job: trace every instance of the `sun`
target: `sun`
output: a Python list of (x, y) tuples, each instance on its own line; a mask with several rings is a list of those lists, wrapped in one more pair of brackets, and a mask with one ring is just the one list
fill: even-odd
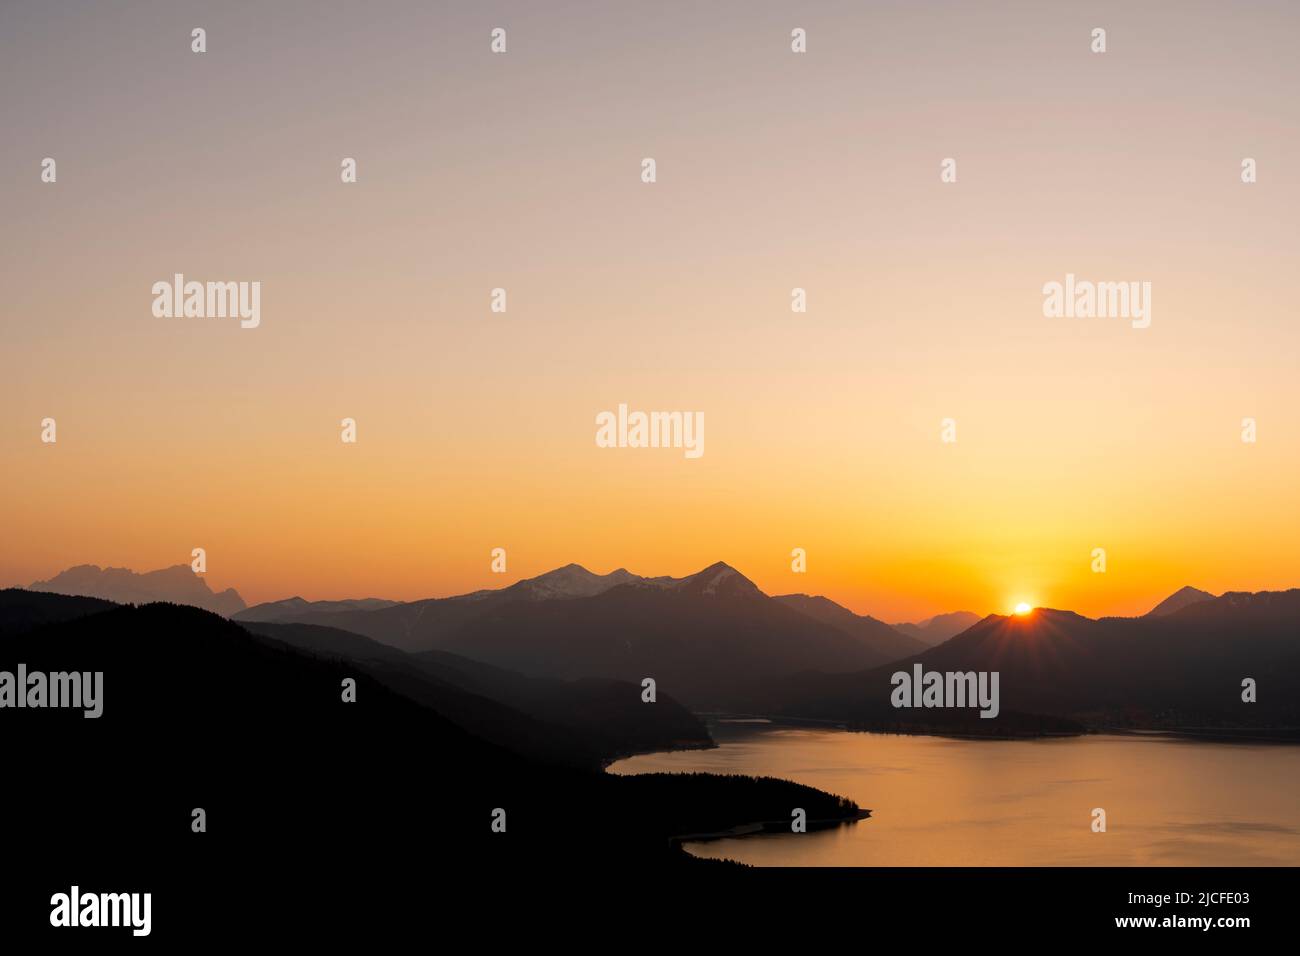
[(1033, 609), (1031, 605), (1025, 602), (1021, 602), (1015, 605), (1014, 612), (1017, 615), (1025, 615), (1031, 612)]

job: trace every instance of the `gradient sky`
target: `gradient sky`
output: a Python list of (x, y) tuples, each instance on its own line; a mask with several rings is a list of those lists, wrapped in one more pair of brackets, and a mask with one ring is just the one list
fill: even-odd
[[(860, 612), (895, 621), (958, 609), (1006, 612), (1018, 599), (1094, 615), (1140, 613), (1184, 583), (1216, 592), (1300, 586), (1297, 268), (1300, 191), (1300, 8), (1290, 3), (490, 3), (160, 3), (5, 3), (0, 9), (0, 585), (25, 585), (79, 562), (156, 569), (207, 548), (211, 587), (237, 587), (245, 599), (439, 596), (508, 583), (574, 560), (596, 571), (684, 574), (725, 559), (770, 593), (821, 592)], [(172, 276), (262, 282), (262, 327), (243, 331), (234, 320), (154, 319), (150, 286)], [(596, 448), (594, 415), (618, 405), (705, 412), (706, 453)], [(1142, 331), (1119, 319), (1044, 319), (1041, 286), (1065, 276), (1152, 282), (1153, 324)], [(493, 26), (510, 31), (506, 56), (487, 50)], [(489, 573), (491, 548), (508, 549), (509, 574)], [(342, 157), (358, 159), (359, 184), (339, 183)], [(509, 289), (508, 314), (488, 312), (494, 286)], [(793, 286), (808, 289), (809, 313), (790, 313)], [(808, 54), (788, 51), (794, 26), (808, 29)], [(940, 160), (957, 158), (958, 183), (939, 183)], [(341, 418), (358, 420), (359, 443), (340, 443)], [(1089, 52), (1092, 27), (1108, 29), (1108, 53)], [(1244, 156), (1258, 159), (1259, 183), (1239, 182)], [(808, 549), (808, 573), (790, 573), (791, 548)], [(190, 53), (192, 27), (208, 29), (208, 53)], [(58, 184), (39, 182), (43, 157), (58, 160)], [(1259, 420), (1258, 444), (1240, 442), (1244, 416)], [(643, 156), (657, 159), (659, 182), (639, 182)], [(58, 419), (58, 444), (39, 442), (45, 416)], [(957, 444), (939, 442), (942, 418), (958, 420)], [(1092, 548), (1108, 549), (1108, 573), (1090, 572)]]

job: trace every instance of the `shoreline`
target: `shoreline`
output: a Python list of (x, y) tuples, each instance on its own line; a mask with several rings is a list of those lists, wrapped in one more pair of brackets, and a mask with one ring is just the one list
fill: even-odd
[(717, 749), (720, 745), (710, 737), (707, 742), (684, 743), (667, 747), (660, 747), (622, 752), (601, 759), (599, 769), (605, 773), (613, 763), (641, 755)]
[[(785, 832), (785, 828), (789, 826), (790, 820), (764, 820), (735, 826), (725, 830), (719, 831), (673, 835), (668, 838), (670, 844), (686, 851), (683, 844), (687, 842), (710, 842), (725, 839), (771, 833)], [(832, 829), (839, 826), (846, 826), (871, 818), (871, 809), (860, 808), (855, 815), (841, 818), (820, 818), (807, 820), (808, 832)]]

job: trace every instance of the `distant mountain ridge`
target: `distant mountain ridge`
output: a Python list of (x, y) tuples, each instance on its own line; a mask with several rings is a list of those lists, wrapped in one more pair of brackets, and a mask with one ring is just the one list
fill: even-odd
[(574, 562), (532, 578), (521, 580), (504, 588), (480, 590), (456, 597), (471, 600), (478, 600), (507, 595), (523, 599), (536, 600), (561, 599), (592, 596), (620, 584), (643, 579), (621, 568), (604, 575), (597, 575)]
[(623, 584), (644, 588), (666, 590), (696, 590), (702, 593), (713, 593), (720, 589), (725, 591), (733, 587), (746, 591), (759, 592), (755, 585), (733, 568), (721, 561), (699, 572), (680, 578), (666, 576), (650, 577), (634, 574), (622, 568), (604, 575), (598, 575), (575, 563), (570, 564), (500, 589), (482, 590), (458, 597), (477, 600), (488, 599), (524, 598), (531, 600), (554, 600), (593, 597)]
[[(621, 568), (604, 575), (595, 574), (575, 562), (501, 588), (480, 590), (460, 595), (409, 602), (372, 598), (361, 599), (309, 601), (296, 597), (254, 605), (235, 615), (236, 619), (244, 621), (305, 621), (309, 617), (323, 624), (324, 616), (342, 612), (381, 610), (403, 604), (421, 604), (427, 601), (490, 602), (498, 603), (511, 600), (540, 601), (593, 597), (615, 587), (626, 584), (646, 588), (667, 590), (681, 588), (706, 590), (710, 587), (727, 587), (726, 578), (739, 573), (720, 562), (710, 569), (684, 578), (640, 576)], [(758, 589), (741, 575), (736, 587)], [(695, 580), (706, 574), (713, 575), (709, 581)]]
[(892, 625), (896, 630), (918, 640), (926, 646), (933, 646), (939, 644), (964, 631), (981, 620), (981, 616), (970, 611), (959, 611), (937, 615), (916, 623), (900, 623)]
[(1215, 595), (1189, 586), (1185, 586), (1162, 601), (1147, 613), (1146, 617), (1160, 617), (1175, 613), (1192, 604), (1214, 599)]
[(374, 610), (392, 606), (401, 602), (377, 598), (309, 601), (297, 596), (291, 598), (250, 606), (230, 616), (233, 620), (245, 622), (271, 622), (283, 620), (309, 613), (318, 613), (327, 614), (341, 611)]
[(214, 594), (203, 578), (195, 573), (187, 563), (141, 574), (126, 568), (105, 568), (87, 564), (72, 567), (45, 581), (34, 582), (29, 589), (71, 596), (95, 597), (121, 604), (144, 604), (161, 601), (198, 607), (228, 617), (246, 608), (245, 602), (233, 587)]

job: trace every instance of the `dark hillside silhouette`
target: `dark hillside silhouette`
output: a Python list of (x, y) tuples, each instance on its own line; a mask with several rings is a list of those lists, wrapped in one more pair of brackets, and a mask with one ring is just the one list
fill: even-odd
[[(52, 863), (29, 881), (30, 892), (43, 898), (70, 881), (121, 887), (143, 882), (154, 890), (161, 924), (185, 912), (187, 896), (213, 872), (240, 874), (236, 891), (249, 905), (271, 907), (279, 899), (404, 891), (406, 874), (393, 868), (394, 855), (441, 873), (508, 874), (523, 869), (698, 865), (670, 841), (671, 836), (789, 817), (792, 806), (805, 807), (810, 817), (853, 819), (857, 808), (821, 791), (778, 780), (738, 781), (715, 777), (643, 779), (616, 776), (551, 760), (553, 752), (575, 744), (590, 755), (591, 740), (575, 730), (567, 740), (531, 717), (379, 654), (366, 664), (338, 656), (353, 636), (334, 634), (335, 647), (311, 651), (260, 635), (199, 609), (166, 604), (95, 609), (83, 600), (10, 590), (0, 594), (0, 671), (103, 671), (103, 717), (86, 720), (80, 711), (5, 708), (2, 714), (7, 765), (26, 782), (6, 795), (7, 856)], [(458, 724), (458, 715), (481, 729), (495, 721), (494, 743)], [(191, 810), (206, 810), (208, 833), (191, 833)], [(507, 833), (491, 832), (492, 810), (506, 809)], [(343, 679), (356, 679), (356, 703), (341, 701)]]
[(641, 701), (641, 687), (624, 682), (595, 680), (563, 681), (530, 678), (444, 652), (429, 652), (413, 655), (339, 629), (311, 625), (243, 622), (244, 628), (316, 654), (356, 661), (387, 686), (429, 705), (480, 737), (521, 752), (544, 756), (555, 762), (594, 767), (620, 755), (648, 750), (711, 746), (711, 741), (702, 722), (668, 695), (658, 695), (653, 704)]

